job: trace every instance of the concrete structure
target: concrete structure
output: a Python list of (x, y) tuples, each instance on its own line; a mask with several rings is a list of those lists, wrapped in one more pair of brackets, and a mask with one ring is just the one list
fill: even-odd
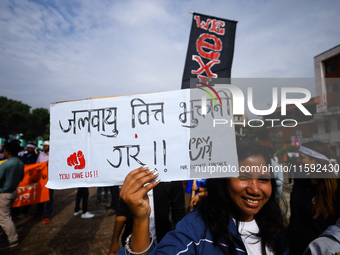
[(245, 131), (245, 127), (247, 126), (248, 116), (247, 112), (245, 112), (244, 115), (235, 115), (233, 116), (234, 122), (234, 126), (236, 138), (237, 141), (242, 140), (246, 136)]
[[(318, 140), (330, 144), (331, 148), (337, 157), (338, 161), (340, 161), (340, 45), (339, 45), (314, 57), (315, 77), (316, 97), (303, 105), (308, 111), (312, 113), (312, 116), (306, 116), (294, 105), (287, 105), (287, 112), (286, 119), (295, 119), (299, 124), (293, 128), (289, 128), (280, 126), (268, 127), (270, 137), (283, 142), (286, 144), (291, 144), (295, 134), (299, 139), (300, 144), (306, 142), (313, 140)], [(278, 119), (282, 120), (282, 116), (280, 114), (281, 109), (279, 106), (274, 113), (266, 117), (268, 119)]]
[[(318, 126), (316, 122), (313, 117), (314, 114), (317, 112), (317, 106), (320, 101), (318, 97), (313, 97), (307, 103), (302, 104), (312, 115), (312, 116), (307, 116), (302, 113), (296, 106), (292, 104), (287, 106), (287, 112), (286, 116), (281, 116), (281, 107), (279, 107), (270, 115), (266, 116), (267, 119), (273, 119), (280, 120), (280, 122), (285, 119), (293, 119), (297, 121), (298, 125), (294, 127), (285, 127), (281, 125), (277, 125), (273, 127), (267, 127), (269, 132), (269, 136), (279, 141), (283, 141), (285, 145), (286, 144), (292, 144), (292, 138), (295, 138), (295, 134), (298, 138), (300, 143), (306, 142), (317, 138), (318, 130)], [(279, 124), (279, 121), (275, 122)], [(293, 121), (291, 125), (294, 125)], [(286, 124), (289, 125), (289, 123)]]
[(320, 102), (317, 108), (317, 113), (313, 116), (318, 125), (318, 136), (316, 139), (330, 144), (332, 148), (339, 160), (340, 154), (340, 44), (314, 57), (316, 91), (316, 95), (320, 98)]

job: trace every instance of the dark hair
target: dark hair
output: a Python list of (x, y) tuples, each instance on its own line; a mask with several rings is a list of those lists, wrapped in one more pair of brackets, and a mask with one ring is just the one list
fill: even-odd
[(12, 156), (14, 157), (18, 156), (18, 154), (20, 151), (20, 141), (16, 140), (13, 140), (10, 142), (5, 143), (3, 148)]
[[(339, 214), (339, 208), (336, 208), (337, 202), (337, 197), (336, 197), (338, 186), (338, 180), (336, 175), (331, 171), (323, 171), (323, 174), (330, 178), (317, 178), (317, 173), (312, 173), (311, 176), (315, 181), (317, 183), (316, 188), (316, 193), (315, 200), (313, 204), (314, 219), (320, 216), (326, 219), (331, 217), (335, 217), (338, 212)], [(329, 147), (325, 143), (318, 141), (313, 141), (302, 144), (302, 146), (306, 147), (322, 154), (328, 158), (333, 159), (335, 158), (334, 154)], [(310, 158), (315, 160), (317, 165), (320, 165), (324, 169), (329, 169), (330, 162), (325, 160), (306, 155)]]
[[(206, 226), (210, 231), (212, 235), (214, 245), (220, 247), (225, 254), (234, 254), (235, 250), (235, 237), (233, 237), (229, 229), (229, 223), (231, 216), (231, 212), (238, 213), (233, 203), (229, 198), (226, 187), (226, 178), (220, 178), (218, 179), (209, 179), (207, 185), (208, 195), (203, 198), (200, 209), (201, 214)], [(258, 213), (254, 217), (259, 228), (259, 232), (258, 235), (261, 239), (262, 254), (266, 254), (265, 247), (267, 245), (273, 250), (276, 255), (284, 253), (288, 245), (286, 240), (287, 240), (285, 223), (285, 219), (279, 204), (281, 197), (278, 193), (276, 179), (271, 171), (271, 177), (272, 193), (268, 201)], [(262, 156), (268, 165), (270, 163), (270, 159), (264, 148), (259, 144), (255, 142), (244, 140), (237, 144), (238, 161), (242, 161), (252, 156)], [(223, 243), (227, 244), (227, 248), (221, 244)], [(216, 217), (216, 213), (218, 213), (218, 217)]]
[(266, 151), (271, 159), (272, 157), (273, 159), (274, 153), (274, 149), (272, 147), (264, 145), (263, 147)]

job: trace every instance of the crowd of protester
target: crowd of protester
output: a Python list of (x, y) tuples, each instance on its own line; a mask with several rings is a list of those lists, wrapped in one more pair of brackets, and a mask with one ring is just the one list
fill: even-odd
[[(98, 187), (95, 205), (104, 204), (106, 209), (112, 209), (108, 216), (116, 215), (109, 254), (199, 254), (332, 254), (340, 251), (340, 191), (337, 174), (329, 169), (336, 163), (334, 154), (326, 144), (316, 141), (301, 145), (298, 156), (288, 163), (293, 164), (319, 165), (324, 169), (330, 170), (321, 178), (314, 172), (306, 173), (302, 176), (288, 176), (293, 184), (290, 201), (290, 218), (286, 219), (287, 205), (283, 197), (283, 174), (268, 171), (256, 172), (240, 172), (238, 178), (201, 179), (181, 182), (159, 182), (157, 170), (143, 166), (129, 173), (121, 189), (117, 186)], [(28, 143), (24, 151), (20, 151), (18, 140), (3, 145), (0, 150), (0, 160), (7, 159), (0, 166), (0, 224), (8, 238), (8, 242), (0, 246), (0, 250), (14, 247), (19, 244), (19, 238), (10, 215), (11, 208), (16, 196), (16, 188), (23, 177), (24, 165), (49, 161), (49, 141), (45, 141), (41, 150), (34, 143)], [(242, 141), (237, 144), (237, 149), (239, 165), (280, 165), (271, 147), (262, 146), (255, 142)], [(42, 219), (42, 223), (48, 223), (52, 214), (53, 200), (53, 190), (49, 189), (49, 202), (37, 204), (36, 212), (32, 212), (31, 206), (22, 206), (18, 218)], [(90, 219), (96, 215), (87, 210), (89, 193), (88, 187), (78, 188), (75, 200), (74, 216), (81, 215), (81, 218)], [(109, 192), (112, 198), (109, 202)]]

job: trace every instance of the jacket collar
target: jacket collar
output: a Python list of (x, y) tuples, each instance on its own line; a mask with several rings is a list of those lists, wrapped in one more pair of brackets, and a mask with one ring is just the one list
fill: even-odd
[(232, 217), (230, 215), (229, 218), (229, 224), (228, 226), (234, 240), (236, 248), (242, 249), (242, 250), (246, 252), (246, 249), (239, 233), (236, 225)]

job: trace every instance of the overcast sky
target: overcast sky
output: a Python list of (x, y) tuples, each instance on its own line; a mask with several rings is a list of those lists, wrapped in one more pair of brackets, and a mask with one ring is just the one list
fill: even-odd
[[(236, 32), (235, 49), (231, 76), (242, 78), (260, 78), (264, 77), (281, 78), (314, 78), (314, 56), (340, 44), (340, 1), (336, 0), (288, 0), (282, 1), (254, 0), (250, 1), (242, 0), (233, 1), (223, 0), (129, 0), (123, 1), (95, 0), (62, 0), (54, 1), (0, 0), (0, 95), (30, 105), (33, 109), (40, 107), (48, 108), (51, 102), (108, 96), (163, 91), (180, 89), (192, 18), (191, 11), (238, 21)], [(301, 86), (308, 88), (315, 96), (315, 88), (312, 82)]]

